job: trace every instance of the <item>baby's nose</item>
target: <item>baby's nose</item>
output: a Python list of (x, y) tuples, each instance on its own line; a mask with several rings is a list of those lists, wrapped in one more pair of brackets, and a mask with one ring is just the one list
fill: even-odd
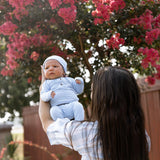
[(52, 67), (49, 67), (49, 70), (54, 70), (54, 67), (50, 66)]

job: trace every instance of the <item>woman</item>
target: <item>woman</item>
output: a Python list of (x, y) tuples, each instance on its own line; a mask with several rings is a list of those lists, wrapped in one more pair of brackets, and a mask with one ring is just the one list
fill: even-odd
[(144, 117), (140, 101), (140, 92), (138, 86), (134, 77), (128, 70), (118, 67), (106, 67), (108, 68), (99, 69), (94, 76), (92, 86), (92, 91), (91, 95), (92, 99), (91, 112), (91, 116), (90, 120), (81, 122), (75, 121), (71, 121), (67, 118), (61, 119), (54, 121), (50, 118), (49, 113), (49, 107), (48, 103), (40, 102), (39, 113), (40, 117), (43, 127), (47, 134), (50, 141), (51, 145), (57, 144), (61, 144), (77, 151), (82, 155), (82, 160), (145, 160), (149, 160), (148, 153), (149, 143), (149, 138), (145, 132)]

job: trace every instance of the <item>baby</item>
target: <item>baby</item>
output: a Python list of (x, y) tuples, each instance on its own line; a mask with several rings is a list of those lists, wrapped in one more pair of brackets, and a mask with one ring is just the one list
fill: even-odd
[(51, 116), (54, 121), (58, 118), (67, 118), (82, 121), (80, 120), (84, 120), (84, 110), (82, 104), (78, 102), (79, 98), (78, 99), (77, 95), (82, 93), (84, 88), (84, 82), (82, 78), (81, 77), (77, 77), (74, 79), (70, 77), (66, 77), (67, 65), (66, 61), (61, 57), (59, 56), (54, 55), (49, 57), (44, 61), (43, 66), (45, 78), (46, 79), (42, 85), (42, 89), (40, 93), (40, 95), (41, 99), (45, 102), (49, 101), (51, 106), (50, 113)]

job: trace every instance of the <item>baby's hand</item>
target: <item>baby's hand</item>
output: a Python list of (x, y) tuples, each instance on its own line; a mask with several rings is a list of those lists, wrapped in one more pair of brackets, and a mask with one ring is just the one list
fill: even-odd
[(51, 97), (54, 98), (55, 94), (55, 92), (53, 90), (51, 93)]
[(81, 84), (81, 81), (77, 79), (75, 80), (77, 84)]

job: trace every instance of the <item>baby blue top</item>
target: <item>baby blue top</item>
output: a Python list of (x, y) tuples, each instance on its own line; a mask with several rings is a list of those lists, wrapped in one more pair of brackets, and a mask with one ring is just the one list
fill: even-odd
[[(62, 104), (69, 103), (74, 101), (78, 101), (80, 99), (77, 96), (77, 95), (82, 93), (84, 88), (84, 82), (82, 78), (81, 77), (77, 77), (74, 79), (70, 77), (60, 77), (60, 78), (49, 80), (45, 80), (43, 84), (42, 85), (42, 89), (40, 93), (40, 96), (42, 100), (46, 102), (50, 101), (51, 106), (61, 105)], [(53, 99), (51, 96), (51, 92), (54, 91), (55, 93), (55, 95)], [(81, 81), (81, 84), (78, 84), (74, 81), (77, 79)]]

